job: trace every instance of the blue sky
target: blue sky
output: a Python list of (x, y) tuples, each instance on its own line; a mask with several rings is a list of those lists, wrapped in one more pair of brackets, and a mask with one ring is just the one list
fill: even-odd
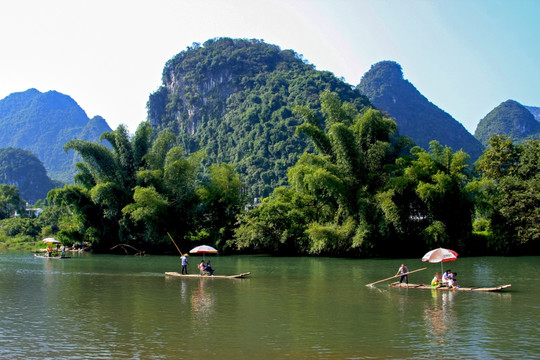
[(352, 85), (357, 85), (365, 72), (380, 60), (394, 60), (401, 64), (405, 77), (429, 100), (447, 112), (473, 133), (480, 119), (503, 101), (513, 99), (525, 105), (540, 106), (540, 0), (251, 0), (130, 0), (20, 0), (0, 2), (0, 98), (30, 88), (36, 88), (41, 91), (55, 90), (71, 96), (91, 116), (102, 115), (113, 129), (121, 123), (127, 125), (132, 133), (145, 118), (147, 97), (161, 85), (161, 74), (166, 61), (195, 42), (201, 43), (216, 37), (251, 38), (260, 39), (285, 49), (293, 49), (320, 70), (328, 70)]

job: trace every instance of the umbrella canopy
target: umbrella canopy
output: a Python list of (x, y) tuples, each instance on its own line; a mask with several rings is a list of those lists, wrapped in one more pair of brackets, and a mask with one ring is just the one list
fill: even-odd
[(428, 252), (423, 256), (422, 261), (429, 261), (430, 263), (434, 263), (452, 261), (456, 260), (458, 256), (458, 253), (452, 250), (447, 249), (443, 248), (437, 248), (439, 249), (435, 249)]
[(210, 246), (205, 245), (201, 245), (196, 247), (191, 250), (190, 249), (190, 253), (200, 253), (204, 254), (209, 253), (217, 253), (218, 251), (214, 248)]
[(443, 248), (438, 248), (428, 252), (423, 256), (422, 261), (428, 261), (431, 263), (436, 263), (441, 262), (441, 276), (443, 272), (443, 262), (454, 261), (458, 258), (458, 253), (452, 250)]
[(45, 239), (41, 241), (46, 244), (60, 244), (61, 242), (53, 238), (45, 238)]
[(191, 250), (190, 249), (190, 253), (194, 253), (203, 254), (203, 261), (205, 257), (205, 254), (210, 253), (215, 253), (219, 252), (214, 248), (210, 246), (205, 245), (201, 245), (196, 247)]

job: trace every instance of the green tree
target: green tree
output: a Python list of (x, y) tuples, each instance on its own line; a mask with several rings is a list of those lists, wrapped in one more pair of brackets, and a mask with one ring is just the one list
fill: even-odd
[(147, 123), (141, 123), (134, 136), (130, 136), (125, 127), (121, 125), (115, 131), (103, 134), (101, 138), (111, 144), (113, 148), (108, 148), (101, 144), (78, 140), (72, 140), (65, 145), (65, 150), (72, 149), (79, 153), (83, 161), (77, 164), (76, 185), (69, 185), (61, 189), (57, 189), (49, 193), (49, 201), (54, 205), (67, 207), (72, 214), (71, 218), (60, 217), (60, 226), (59, 237), (72, 240), (76, 239), (90, 242), (97, 251), (108, 251), (116, 243), (125, 243), (145, 251), (161, 252), (170, 247), (170, 241), (165, 233), (169, 232), (174, 235), (181, 244), (190, 240), (194, 233), (200, 232), (195, 219), (199, 202), (196, 191), (198, 186), (198, 175), (201, 162), (204, 158), (202, 153), (196, 152), (187, 157), (182, 149), (177, 143), (175, 136), (167, 132), (163, 132), (153, 140), (153, 130)]
[(441, 146), (437, 141), (431, 141), (429, 153), (418, 147), (411, 149), (411, 156), (398, 159), (396, 172), (388, 184), (386, 190), (378, 195), (379, 200), (387, 221), (391, 225), (402, 248), (410, 254), (419, 253), (427, 248), (444, 247), (460, 250), (466, 247), (471, 235), (474, 210), (474, 195), (467, 185), (474, 175), (469, 156), (462, 151), (453, 152), (451, 148)]
[(495, 136), (490, 139), (489, 146), (477, 163), (482, 178), (474, 184), (478, 189), (482, 190), (481, 196), (477, 203), (478, 211), (480, 215), (489, 220), (490, 228), (492, 234), (489, 246), (498, 253), (537, 253), (540, 249), (540, 141), (536, 140), (527, 141), (521, 145), (514, 145), (509, 138), (501, 136)]
[[(318, 154), (304, 153), (293, 168), (289, 169), (288, 178), (294, 195), (287, 196), (295, 201), (285, 207), (281, 204), (287, 199), (283, 190), (264, 203), (255, 214), (260, 216), (269, 215), (266, 219), (260, 218), (251, 222), (256, 227), (258, 223), (279, 220), (279, 214), (265, 209), (286, 209), (287, 213), (302, 214), (302, 219), (291, 233), (300, 244), (297, 249), (316, 254), (368, 254), (376, 251), (375, 245), (384, 232), (384, 226), (380, 222), (382, 218), (375, 196), (376, 192), (387, 180), (388, 174), (384, 164), (392, 164), (400, 149), (390, 143), (396, 131), (396, 124), (375, 110), (369, 109), (362, 113), (353, 104), (341, 101), (337, 94), (327, 91), (320, 95), (323, 122), (317, 113), (306, 107), (298, 107), (296, 112), (304, 117), (305, 121), (296, 131), (307, 136), (318, 150)], [(244, 246), (249, 233), (249, 224), (244, 222), (241, 226), (241, 241)], [(288, 238), (273, 237), (277, 242), (288, 243)], [(249, 216), (244, 220), (249, 221), (253, 218)], [(303, 227), (303, 231), (299, 231), (297, 227)], [(307, 238), (307, 246), (303, 240)], [(280, 226), (288, 224), (284, 222)]]
[(0, 184), (0, 219), (12, 217), (17, 210), (21, 210), (21, 200), (19, 196), (19, 191), (15, 186), (3, 184)]
[(307, 253), (309, 249), (309, 241), (305, 231), (310, 220), (314, 217), (313, 213), (316, 209), (312, 200), (302, 196), (291, 188), (279, 187), (267, 198), (260, 205), (256, 205), (254, 209), (239, 215), (239, 224), (235, 231), (234, 246), (243, 251), (252, 251), (273, 253), (283, 255), (291, 255)]
[(144, 235), (137, 240), (146, 244), (151, 244), (154, 249), (165, 249), (170, 245), (167, 232), (171, 233), (177, 240), (182, 247), (190, 247), (189, 242), (193, 233), (197, 233), (195, 217), (199, 201), (196, 192), (198, 184), (197, 177), (201, 162), (205, 156), (201, 153), (194, 153), (190, 156), (186, 157), (183, 149), (176, 144), (176, 139), (171, 133), (163, 132), (157, 138), (149, 149), (143, 160), (146, 166), (137, 172), (137, 184), (132, 203), (123, 208), (124, 222)]
[(209, 180), (201, 185), (197, 191), (198, 195), (201, 200), (202, 210), (202, 227), (207, 230), (211, 239), (215, 239), (215, 244), (222, 247), (226, 245), (226, 241), (231, 240), (237, 216), (242, 209), (244, 202), (244, 198), (242, 195), (242, 183), (238, 174), (230, 164), (214, 164), (209, 167), (210, 175)]
[[(107, 140), (112, 146), (112, 150), (105, 145), (76, 139), (70, 141), (63, 146), (65, 150), (76, 150), (84, 161), (78, 167), (80, 172), (76, 178), (82, 186), (73, 185), (68, 186), (56, 193), (55, 197), (59, 196), (73, 206), (83, 218), (82, 220), (83, 226), (78, 226), (79, 231), (72, 233), (78, 236), (82, 235), (85, 240), (91, 241), (96, 250), (104, 251), (117, 242), (128, 242), (134, 235), (131, 228), (122, 221), (122, 209), (132, 201), (135, 183), (135, 167), (130, 136), (126, 128), (122, 124), (115, 131), (102, 133), (101, 138)], [(90, 208), (93, 213), (87, 213)], [(57, 195), (63, 192), (67, 194)], [(52, 201), (58, 201), (54, 197)], [(80, 234), (81, 230), (85, 234)]]

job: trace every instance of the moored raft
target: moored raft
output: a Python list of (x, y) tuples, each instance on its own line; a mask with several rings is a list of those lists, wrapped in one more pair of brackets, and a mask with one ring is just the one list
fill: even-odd
[(251, 274), (250, 273), (250, 272), (233, 275), (223, 275), (193, 274), (183, 274), (176, 272), (165, 272), (166, 277), (167, 276), (178, 277), (199, 278), (217, 278), (234, 279), (243, 278)]
[(68, 259), (72, 257), (68, 256), (54, 256), (42, 255), (34, 254), (34, 257), (39, 258), (56, 259)]
[(438, 287), (434, 287), (429, 285), (421, 284), (400, 284), (399, 282), (395, 282), (388, 285), (391, 287), (413, 289), (420, 289), (441, 290), (466, 291), (489, 292), (500, 291), (507, 288), (511, 287), (511, 284), (496, 286), (498, 287), (460, 287), (454, 288), (443, 286)]

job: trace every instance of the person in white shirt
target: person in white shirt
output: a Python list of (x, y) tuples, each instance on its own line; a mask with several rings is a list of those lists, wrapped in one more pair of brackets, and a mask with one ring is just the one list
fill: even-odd
[(186, 275), (188, 274), (187, 267), (188, 263), (189, 265), (188, 258), (188, 254), (183, 254), (181, 257), (182, 270), (181, 271), (182, 274), (186, 274)]
[(450, 286), (452, 285), (453, 274), (449, 268), (443, 275), (443, 280), (442, 278), (443, 285)]

